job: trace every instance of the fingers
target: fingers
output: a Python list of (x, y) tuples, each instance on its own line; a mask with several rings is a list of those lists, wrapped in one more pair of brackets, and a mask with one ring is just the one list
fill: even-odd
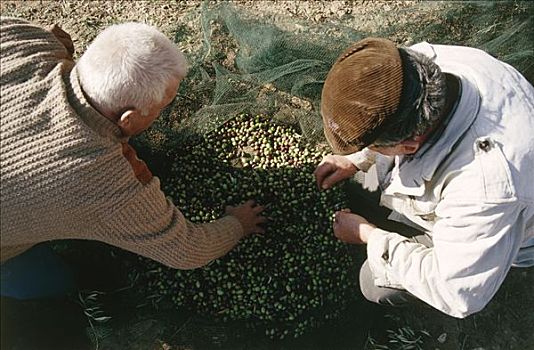
[(225, 211), (226, 211), (238, 208), (251, 208), (255, 205), (255, 201), (251, 199), (252, 200), (247, 200), (247, 201), (237, 206), (233, 206), (229, 205), (225, 206)]
[(226, 214), (233, 214), (237, 211), (236, 210), (241, 212), (243, 210), (251, 211), (254, 215), (258, 215), (259, 214), (265, 210), (265, 206), (259, 205), (258, 206), (254, 200), (249, 200), (244, 203), (238, 206), (233, 206), (227, 205), (224, 210)]
[(325, 189), (324, 185), (324, 181), (326, 177), (327, 177), (332, 173), (333, 169), (333, 168), (332, 164), (325, 162), (321, 162), (318, 166), (314, 172), (314, 177), (315, 175), (317, 185), (319, 189)]
[(258, 206), (254, 208), (253, 207), (253, 212), (256, 216), (255, 221), (255, 226), (253, 230), (254, 233), (261, 233), (261, 234), (265, 233), (265, 229), (261, 226), (260, 225), (264, 224), (269, 220), (265, 217), (259, 215), (263, 208), (264, 207)]
[(247, 207), (249, 208), (254, 212), (252, 213), (258, 214), (262, 212), (265, 208), (265, 206), (260, 205), (256, 204), (256, 201), (251, 199), (252, 200), (247, 200), (244, 204), (240, 205), (243, 207)]
[(254, 207), (253, 206), (252, 211), (256, 214), (257, 214), (261, 213), (264, 209), (264, 207), (259, 205), (258, 205)]
[(341, 171), (337, 170), (336, 170), (324, 179), (322, 183), (322, 189), (327, 189), (331, 187), (338, 182), (344, 178), (344, 177)]
[(262, 224), (267, 222), (269, 220), (265, 217), (261, 216), (259, 216), (256, 221), (256, 224)]
[(254, 233), (263, 234), (265, 233), (265, 229), (263, 227), (259, 226), (255, 226), (252, 232)]
[(264, 234), (265, 232), (265, 228), (261, 225), (267, 222), (269, 220), (265, 217), (261, 216), (254, 216), (256, 217), (250, 219), (251, 225), (250, 224), (251, 229), (248, 231), (251, 233)]
[(333, 224), (333, 232), (335, 237), (339, 239), (341, 239), (343, 238), (341, 234), (342, 230), (341, 231), (342, 226), (339, 220), (335, 220)]
[(337, 183), (338, 181), (342, 179), (342, 177), (339, 171), (337, 170), (336, 170), (327, 177), (323, 182), (323, 188), (326, 189), (331, 187)]
[(334, 226), (338, 226), (343, 224), (344, 220), (348, 215), (346, 214), (352, 214), (350, 210), (350, 209), (345, 208), (335, 212), (334, 217)]
[(350, 243), (351, 241), (351, 237), (347, 230), (351, 231), (349, 227), (347, 227), (348, 221), (347, 222), (348, 213), (344, 211), (339, 211), (335, 213), (333, 225), (333, 232), (335, 237), (339, 240), (343, 242)]
[(342, 216), (344, 212), (342, 211), (336, 211), (334, 215), (334, 224), (340, 223), (339, 222), (342, 220)]

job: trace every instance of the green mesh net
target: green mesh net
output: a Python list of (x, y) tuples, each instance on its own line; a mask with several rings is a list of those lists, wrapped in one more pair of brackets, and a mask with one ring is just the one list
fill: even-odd
[[(261, 20), (225, 2), (210, 6), (203, 4), (200, 18), (203, 41), (203, 48), (189, 57), (190, 73), (181, 88), (177, 104), (179, 111), (169, 112), (160, 124), (180, 132), (179, 138), (173, 135), (172, 139), (190, 142), (191, 135), (207, 133), (215, 129), (228, 119), (242, 113), (265, 114), (280, 122), (298, 125), (302, 134), (312, 142), (324, 142), (320, 112), (320, 100), (322, 85), (329, 69), (341, 51), (353, 42), (367, 36), (378, 36), (390, 38), (401, 45), (409, 45), (422, 41), (439, 44), (464, 45), (480, 48), (514, 66), (532, 82), (534, 78), (533, 4), (529, 2), (422, 2), (397, 10), (406, 12), (397, 15), (406, 20), (392, 23), (378, 16), (372, 32), (353, 29), (350, 22), (341, 20), (324, 23), (311, 23), (289, 17), (279, 17), (276, 21), (266, 18)], [(178, 32), (175, 39), (179, 42), (185, 33)]]

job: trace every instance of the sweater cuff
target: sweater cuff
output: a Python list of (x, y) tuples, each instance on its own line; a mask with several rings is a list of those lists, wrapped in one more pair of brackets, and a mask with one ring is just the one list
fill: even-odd
[(348, 159), (358, 170), (365, 172), (375, 163), (376, 157), (376, 152), (373, 151), (367, 148), (365, 148), (360, 151), (352, 154), (347, 155), (343, 156)]
[(375, 228), (370, 234), (368, 239), (367, 248), (368, 260), (370, 268), (373, 274), (375, 285), (379, 287), (385, 287), (403, 289), (402, 284), (397, 279), (393, 277), (392, 270), (392, 266), (396, 248), (403, 242), (408, 240), (407, 238), (397, 234), (377, 228)]
[(227, 227), (227, 232), (231, 232), (232, 236), (234, 237), (236, 242), (243, 238), (245, 235), (243, 227), (238, 219), (234, 216), (230, 215), (226, 215), (219, 219), (218, 222), (219, 222), (221, 226), (223, 226)]

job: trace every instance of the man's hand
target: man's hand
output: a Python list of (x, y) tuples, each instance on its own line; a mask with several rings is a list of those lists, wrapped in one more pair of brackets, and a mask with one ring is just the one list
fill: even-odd
[(368, 238), (371, 232), (376, 227), (371, 224), (364, 218), (358, 215), (351, 213), (349, 209), (344, 209), (341, 211), (336, 212), (333, 225), (334, 235), (340, 240), (346, 243), (357, 244), (365, 244), (368, 242)]
[(56, 24), (54, 24), (48, 28), (48, 32), (49, 31), (64, 45), (71, 57), (71, 59), (74, 53), (74, 46), (71, 37), (67, 32), (63, 31), (61, 27)]
[(245, 235), (248, 235), (252, 233), (264, 233), (264, 229), (259, 225), (266, 222), (268, 220), (259, 214), (265, 209), (262, 206), (256, 205), (253, 200), (250, 200), (237, 207), (229, 206), (226, 207), (225, 212), (227, 215), (231, 215), (237, 218), (240, 222), (244, 230)]
[(340, 155), (328, 155), (321, 161), (314, 172), (314, 174), (319, 189), (328, 189), (338, 182), (354, 175), (358, 170), (356, 166), (345, 157)]

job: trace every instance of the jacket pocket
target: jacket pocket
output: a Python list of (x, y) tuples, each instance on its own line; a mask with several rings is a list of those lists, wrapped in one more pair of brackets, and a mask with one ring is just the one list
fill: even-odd
[(475, 141), (473, 146), (476, 160), (480, 169), (482, 182), (485, 198), (489, 200), (497, 200), (511, 197), (516, 195), (513, 189), (511, 173), (508, 162), (499, 144), (489, 137), (478, 137)]

